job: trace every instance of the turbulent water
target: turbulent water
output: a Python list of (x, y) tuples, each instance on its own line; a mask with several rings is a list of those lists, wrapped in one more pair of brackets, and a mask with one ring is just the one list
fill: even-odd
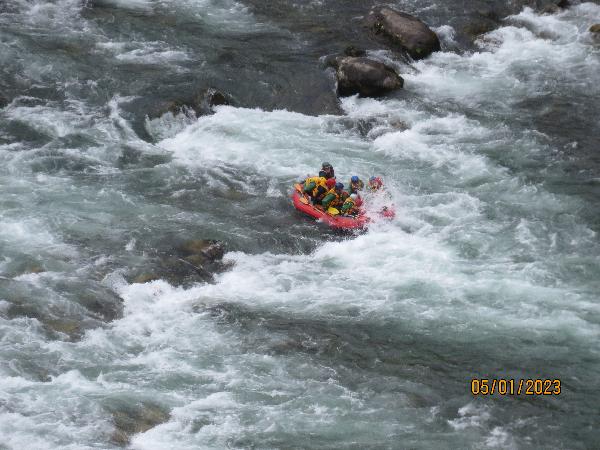
[[(0, 449), (110, 448), (125, 444), (137, 449), (236, 448), (591, 449), (600, 446), (600, 152), (600, 40), (587, 30), (600, 20), (600, 5), (581, 2), (550, 14), (517, 2), (395, 1), (394, 6), (425, 19), (441, 37), (443, 50), (420, 62), (405, 62), (370, 39), (359, 21), (375, 3), (362, 1), (104, 0), (3, 0), (0, 4), (0, 296)], [(382, 175), (396, 205), (396, 218), (355, 237), (335, 234), (294, 212), (289, 197), (292, 183), (319, 168), (322, 161), (331, 161), (340, 177)], [(319, 60), (351, 44), (366, 47), (371, 56), (394, 65), (406, 81), (403, 90), (384, 98), (335, 98), (333, 77)], [(226, 243), (228, 269), (206, 282), (177, 284), (164, 278), (137, 284), (134, 277), (153, 270), (158, 255), (189, 239), (216, 239)], [(469, 381), (476, 378), (560, 378), (563, 390), (559, 396), (472, 396)], [(219, 106), (212, 115), (156, 113), (165, 102), (187, 98), (211, 86), (231, 94), (234, 106)]]

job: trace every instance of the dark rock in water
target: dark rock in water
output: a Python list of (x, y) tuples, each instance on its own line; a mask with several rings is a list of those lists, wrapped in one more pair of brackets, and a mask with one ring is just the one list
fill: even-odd
[(191, 114), (197, 116), (206, 115), (214, 113), (214, 107), (222, 105), (230, 105), (234, 104), (233, 97), (214, 88), (209, 88), (200, 92), (191, 98), (177, 100), (169, 102), (163, 102), (147, 114), (151, 118), (159, 117), (168, 112), (175, 114)]
[(568, 8), (570, 6), (570, 2), (567, 0), (560, 0), (556, 3), (552, 3), (541, 7), (541, 12), (543, 13), (547, 13), (552, 14), (557, 13), (564, 9)]
[(59, 333), (66, 334), (72, 341), (79, 340), (83, 335), (85, 330), (82, 329), (82, 323), (73, 320), (53, 319), (48, 319), (43, 323), (47, 328)]
[(110, 322), (122, 317), (123, 311), (123, 300), (110, 289), (103, 287), (94, 287), (96, 288), (91, 288), (78, 296), (78, 303), (87, 309), (95, 319), (105, 322)]
[(207, 104), (211, 108), (215, 106), (224, 105), (231, 105), (231, 98), (223, 93), (212, 88), (209, 88), (204, 94), (203, 99)]
[(367, 17), (366, 21), (367, 25), (376, 35), (380, 35), (386, 38), (389, 43), (408, 53), (413, 59), (421, 59), (426, 57), (432, 53), (440, 50), (440, 42), (437, 36), (425, 23), (413, 16), (385, 7), (380, 7), (372, 10)]
[(476, 15), (480, 17), (484, 18), (499, 24), (500, 23), (502, 19), (504, 14), (500, 13), (491, 6), (488, 7), (484, 7), (480, 8), (476, 11)]
[(380, 62), (364, 57), (342, 57), (335, 60), (337, 84), (337, 88), (339, 96), (347, 96), (357, 94), (364, 96), (379, 96), (389, 92), (403, 87), (403, 79), (390, 67)]
[(222, 242), (214, 240), (206, 240), (195, 240), (187, 241), (178, 248), (181, 252), (190, 256), (202, 256), (206, 262), (213, 262), (219, 259), (222, 259), (225, 253), (225, 247)]
[(3, 108), (8, 105), (9, 101), (9, 100), (2, 95), (0, 93), (0, 108)]
[[(86, 331), (101, 326), (103, 322), (111, 321), (122, 316), (123, 306), (123, 300), (108, 288), (100, 285), (91, 285), (84, 291), (78, 292), (77, 296), (73, 298), (74, 302), (65, 308), (49, 302), (44, 298), (39, 299), (29, 291), (19, 292), (19, 286), (15, 283), (15, 289), (11, 296), (5, 296), (5, 300), (9, 303), (3, 312), (3, 316), (9, 319), (23, 317), (36, 319), (47, 334), (47, 339), (54, 339), (65, 340), (65, 334), (70, 341), (78, 341)], [(68, 295), (73, 286), (59, 281), (55, 288), (60, 289)], [(74, 305), (79, 304), (85, 311)]]
[(31, 302), (26, 298), (19, 298), (12, 301), (5, 313), (7, 318), (27, 317), (38, 321), (51, 338), (56, 339), (61, 338), (61, 335), (67, 335), (70, 341), (77, 341), (83, 334), (85, 324), (74, 317), (60, 317), (53, 316), (46, 310)]
[(143, 284), (152, 281), (154, 281), (160, 278), (160, 277), (154, 274), (150, 273), (142, 273), (133, 279), (133, 283)]
[(208, 88), (197, 94), (186, 106), (190, 107), (195, 113), (197, 116), (210, 114), (214, 112), (214, 106), (229, 105), (233, 104), (233, 100), (231, 96), (225, 94), (214, 88)]
[(374, 139), (389, 132), (404, 131), (410, 128), (409, 124), (398, 118), (393, 116), (387, 118), (382, 116), (365, 118), (353, 118), (346, 116), (339, 116), (324, 122), (325, 129), (328, 133), (337, 134), (341, 133), (346, 134), (350, 131), (359, 135), (364, 138), (370, 139)]
[(471, 22), (464, 27), (463, 30), (465, 34), (473, 38), (475, 38), (481, 35), (489, 32), (496, 28), (496, 24), (490, 21), (484, 20), (479, 21), (475, 21)]
[(327, 131), (331, 133), (346, 133), (350, 131), (357, 133), (363, 138), (368, 136), (368, 135), (375, 126), (379, 125), (379, 118), (365, 118), (355, 119), (345, 116), (341, 116), (332, 121), (327, 123)]
[(122, 404), (117, 407), (113, 406), (108, 408), (112, 415), (115, 429), (111, 437), (111, 442), (120, 446), (126, 446), (129, 442), (132, 435), (138, 433), (142, 433), (156, 426), (169, 420), (170, 414), (158, 405), (147, 402), (141, 402), (131, 405), (124, 405)]
[(132, 282), (137, 283), (144, 283), (158, 279), (164, 279), (175, 285), (186, 285), (203, 281), (211, 281), (215, 273), (221, 272), (229, 268), (230, 264), (224, 263), (222, 259), (226, 250), (225, 246), (222, 242), (214, 240), (190, 240), (182, 243), (169, 250), (160, 251), (154, 267), (148, 268), (143, 272), (139, 272), (133, 277)]
[(352, 45), (345, 48), (344, 53), (345, 56), (356, 57), (366, 56), (366, 51), (362, 49), (360, 49)]
[(476, 38), (497, 28), (500, 24), (503, 16), (494, 9), (490, 8), (484, 8), (478, 9), (473, 17), (462, 27), (462, 31), (468, 36), (472, 38)]
[(589, 28), (589, 32), (594, 33), (600, 33), (600, 24), (594, 24)]

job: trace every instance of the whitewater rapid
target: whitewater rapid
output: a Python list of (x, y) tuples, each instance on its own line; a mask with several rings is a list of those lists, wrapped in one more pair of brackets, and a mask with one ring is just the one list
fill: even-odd
[[(0, 113), (0, 448), (116, 448), (115, 423), (124, 411), (154, 407), (165, 414), (155, 426), (131, 434), (129, 446), (137, 449), (192, 448), (592, 448), (599, 440), (597, 424), (600, 359), (600, 253), (595, 156), (574, 153), (594, 140), (593, 115), (572, 119), (576, 124), (553, 134), (574, 102), (597, 113), (599, 45), (587, 28), (600, 17), (600, 6), (585, 2), (555, 14), (540, 14), (527, 7), (477, 39), (475, 50), (454, 53), (454, 28), (439, 23), (445, 50), (410, 66), (394, 60), (406, 82), (403, 94), (381, 99), (350, 97), (340, 101), (341, 114), (310, 115), (279, 109), (219, 105), (213, 114), (197, 118), (186, 114), (137, 117), (133, 112), (152, 91), (152, 80), (170, 81), (200, 68), (218, 74), (214, 54), (159, 31), (173, 20), (231, 46), (266, 36), (297, 49), (304, 41), (237, 2), (103, 1), (100, 19), (74, 1), (14, 3), (2, 17), (0, 40), (3, 84), (27, 93), (13, 96)], [(375, 223), (365, 234), (341, 237), (295, 213), (289, 199), (292, 183), (317, 170), (323, 160), (331, 162), (344, 183), (351, 175), (382, 176), (396, 207), (395, 220)], [(163, 279), (136, 284), (132, 279), (172, 237), (221, 239), (229, 246), (224, 260), (232, 265), (209, 282), (177, 287)], [(471, 378), (561, 378), (564, 393), (556, 397), (475, 397), (469, 392)], [(82, 45), (53, 56), (40, 51), (18, 56), (32, 44), (9, 26), (15, 19), (26, 36), (45, 35)], [(94, 68), (67, 52), (88, 52), (103, 63)], [(127, 22), (148, 19), (128, 40)], [(372, 56), (389, 62), (391, 54), (370, 48)], [(150, 73), (131, 84), (131, 73)]]

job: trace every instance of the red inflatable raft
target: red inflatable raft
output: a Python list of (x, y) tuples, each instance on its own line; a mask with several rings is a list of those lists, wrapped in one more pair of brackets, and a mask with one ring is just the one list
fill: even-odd
[[(362, 212), (356, 216), (351, 216), (333, 215), (328, 213), (320, 206), (312, 205), (308, 196), (302, 193), (302, 186), (296, 183), (294, 192), (292, 196), (294, 207), (298, 210), (336, 229), (346, 229), (348, 230), (365, 228), (371, 219)], [(390, 209), (386, 209), (380, 213), (384, 217), (391, 218), (395, 216), (394, 211)]]

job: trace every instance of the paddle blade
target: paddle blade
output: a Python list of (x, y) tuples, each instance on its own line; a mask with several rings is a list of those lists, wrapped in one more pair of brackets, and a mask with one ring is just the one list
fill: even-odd
[(334, 215), (338, 215), (340, 214), (339, 210), (333, 207), (329, 207), (327, 211), (329, 214)]

